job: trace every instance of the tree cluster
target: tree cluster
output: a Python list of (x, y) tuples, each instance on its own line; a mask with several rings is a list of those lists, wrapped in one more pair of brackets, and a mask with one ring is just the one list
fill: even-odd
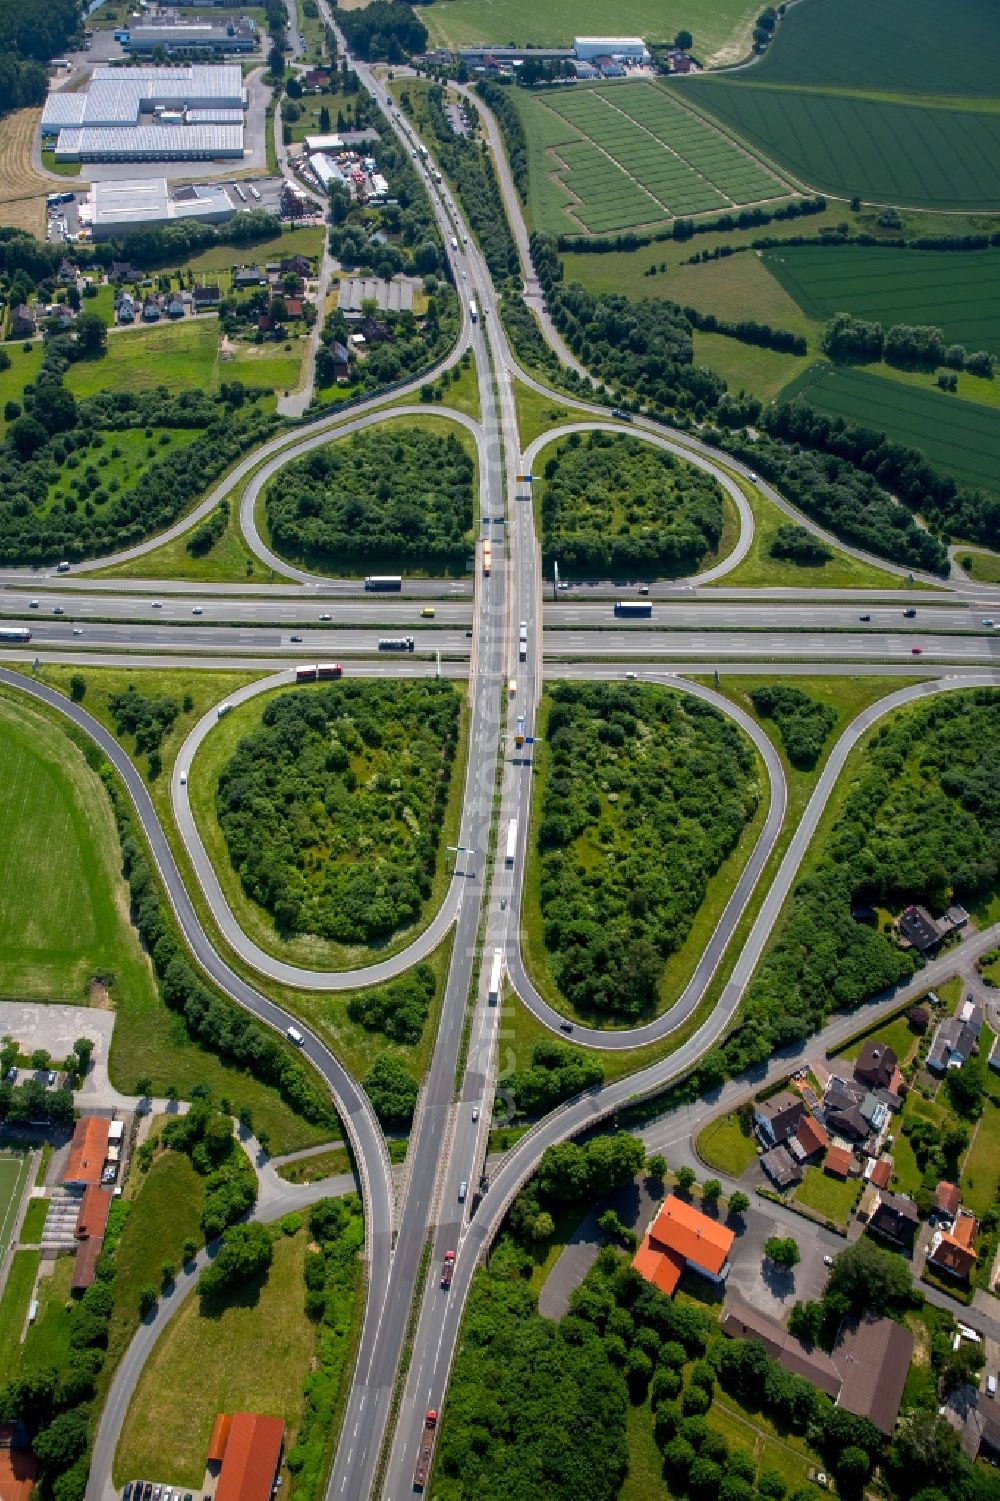
[(223, 499), (193, 531), (186, 541), (186, 549), (194, 557), (204, 556), (221, 539), (227, 528), (229, 516), (229, 502)]
[(740, 1026), (722, 1046), (728, 1068), (738, 1070), (769, 1058), (780, 1047), (803, 1040), (835, 1010), (849, 1010), (912, 975), (917, 962), (912, 953), (898, 949), (888, 936), (854, 919), (852, 907), (874, 905), (898, 910), (915, 901), (938, 911), (954, 899), (968, 901), (992, 886), (1000, 868), (1000, 701), (989, 689), (952, 694), (902, 712), (875, 730), (836, 823), (811, 871), (800, 881), (745, 997)]
[(776, 221), (783, 221), (825, 212), (827, 204), (823, 196), (787, 202), (775, 208), (755, 207), (725, 214), (710, 220), (677, 219), (661, 230), (647, 233), (628, 231), (609, 237), (559, 235), (556, 248), (561, 252), (600, 254), (634, 250), (655, 243), (673, 240), (686, 241), (699, 234), (727, 232), (749, 229)]
[(782, 684), (771, 684), (750, 692), (750, 699), (756, 712), (763, 717), (774, 720), (789, 761), (795, 766), (806, 769), (813, 767), (821, 754), (827, 737), (837, 721), (836, 709), (814, 699), (800, 689)]
[(417, 17), (411, 5), (398, 0), (373, 0), (365, 6), (357, 10), (338, 9), (338, 20), (350, 52), (365, 61), (385, 61), (399, 64), (410, 54), (424, 52), (427, 42), (427, 28)]
[[(854, 490), (864, 494), (865, 517), (843, 519), (835, 530), (853, 540), (845, 527), (874, 533), (871, 550), (896, 560), (943, 574), (949, 565), (942, 545), (917, 525), (890, 497), (895, 496), (942, 531), (993, 546), (1000, 531), (1000, 494), (959, 488), (954, 479), (933, 467), (918, 450), (890, 440), (882, 431), (815, 412), (805, 399), (769, 406), (761, 422), (768, 435), (781, 440), (781, 451), (794, 458), (797, 445), (815, 449), (828, 456), (819, 463), (821, 472), (843, 486), (854, 476)], [(795, 497), (802, 509), (822, 520), (820, 503)], [(828, 507), (835, 516), (839, 508), (835, 500)], [(773, 450), (766, 448), (767, 460), (774, 462)]]
[(768, 548), (769, 557), (791, 561), (801, 566), (819, 566), (833, 558), (833, 552), (822, 539), (795, 523), (788, 522), (779, 524)]
[(710, 705), (651, 686), (564, 682), (552, 685), (545, 733), (549, 759), (537, 836), (541, 862), (541, 904), (544, 939), (560, 991), (576, 1009), (607, 1017), (635, 1018), (654, 1009), (665, 959), (682, 945), (712, 875), (733, 850), (761, 796), (752, 751), (741, 731)]
[(357, 993), (348, 1003), (347, 1009), (350, 1019), (371, 1031), (379, 1031), (394, 1042), (411, 1046), (420, 1040), (436, 987), (434, 971), (428, 963), (421, 963), (400, 978), (385, 985)]
[(418, 427), (393, 424), (375, 428), (319, 448), (286, 468), (265, 490), (264, 504), (273, 545), (278, 553), (327, 570), (408, 571), (422, 567), (434, 572), (463, 570), (474, 547), (473, 516), (475, 465), (456, 435), (443, 436)]
[(825, 325), (821, 346), (831, 359), (840, 362), (869, 362), (883, 360), (901, 368), (933, 369), (943, 364), (952, 370), (964, 370), (990, 380), (997, 362), (995, 356), (984, 350), (970, 353), (960, 344), (947, 345), (942, 330), (937, 326), (896, 324), (886, 331), (881, 323), (863, 320), (841, 311)]
[(407, 1127), (411, 1121), (420, 1087), (403, 1062), (390, 1054), (384, 1053), (379, 1055), (364, 1079), (364, 1086), (376, 1115), (384, 1127), (401, 1129)]
[(0, 1081), (0, 1122), (16, 1125), (39, 1121), (43, 1121), (60, 1126), (71, 1126), (74, 1119), (73, 1094), (62, 1090), (49, 1090), (32, 1077), (16, 1085)]
[(541, 503), (543, 566), (549, 572), (556, 559), (567, 577), (676, 576), (693, 573), (718, 549), (723, 527), (723, 493), (717, 479), (642, 440), (595, 430), (584, 437), (575, 432), (562, 442), (544, 467)]
[(79, 0), (46, 0), (45, 6), (39, 6), (35, 0), (4, 0), (0, 10), (0, 54), (45, 64), (52, 58), (62, 54), (81, 28), (81, 8)]
[(235, 1224), (254, 1206), (257, 1194), (257, 1178), (251, 1163), (234, 1136), (232, 1119), (228, 1113), (207, 1099), (199, 1098), (194, 1100), (187, 1114), (173, 1119), (165, 1125), (162, 1136), (165, 1145), (188, 1155), (195, 1170), (205, 1178), (205, 1195), (201, 1215), (201, 1226), (207, 1241), (215, 1239), (228, 1226)]
[(259, 729), (242, 739), (219, 777), (215, 804), (230, 858), (249, 896), (272, 914), (282, 933), (312, 933), (342, 943), (378, 943), (417, 920), (431, 889), (457, 740), (461, 701), (445, 679), (420, 682), (342, 682), (316, 691), (285, 694), (266, 704)]
[(751, 319), (743, 319), (735, 321), (721, 319), (712, 313), (703, 313), (692, 307), (684, 306), (683, 314), (692, 327), (705, 332), (715, 332), (758, 347), (770, 348), (779, 352), (803, 355), (807, 352), (807, 341), (804, 336)]
[(221, 1245), (210, 1265), (202, 1270), (198, 1283), (199, 1296), (204, 1304), (216, 1305), (228, 1295), (264, 1277), (270, 1268), (273, 1257), (273, 1243), (271, 1231), (264, 1225), (256, 1223), (235, 1224), (224, 1232)]
[(129, 734), (134, 736), (136, 753), (153, 755), (159, 751), (164, 736), (177, 717), (181, 707), (174, 698), (166, 695), (153, 696), (140, 691), (134, 683), (129, 683), (124, 691), (109, 695), (108, 704), (118, 736)]
[(513, 1099), (518, 1114), (530, 1117), (541, 1117), (557, 1105), (587, 1089), (598, 1088), (604, 1084), (604, 1069), (598, 1057), (566, 1046), (553, 1040), (542, 1039), (533, 1046), (530, 1066), (505, 1074), (498, 1088), (498, 1099)]

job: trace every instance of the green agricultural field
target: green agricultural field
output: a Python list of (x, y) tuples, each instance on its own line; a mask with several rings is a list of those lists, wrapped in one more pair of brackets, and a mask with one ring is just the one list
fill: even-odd
[(283, 344), (233, 344), (230, 358), (220, 358), (218, 321), (214, 318), (198, 318), (116, 334), (108, 340), (107, 353), (99, 359), (83, 361), (70, 367), (65, 384), (78, 398), (108, 389), (144, 390), (164, 386), (171, 393), (194, 389), (215, 392), (222, 381), (242, 380), (247, 385), (265, 386), (280, 392), (295, 388), (299, 383), (302, 361), (308, 346), (306, 339), (291, 340), (289, 353)]
[(682, 105), (663, 88), (643, 81), (551, 91), (541, 96), (516, 90), (513, 96), (524, 121), (529, 143), (529, 210), (536, 227), (554, 232), (606, 233), (763, 201), (787, 198), (788, 185), (734, 141)]
[(918, 449), (927, 459), (955, 477), (962, 484), (993, 489), (1000, 486), (1000, 412), (937, 391), (886, 380), (862, 370), (833, 366), (821, 361), (782, 391), (782, 402), (801, 396), (822, 413), (885, 431), (890, 438)]
[(268, 240), (257, 241), (248, 246), (216, 245), (198, 253), (183, 263), (185, 268), (200, 276), (205, 271), (230, 271), (233, 266), (251, 262), (255, 264), (299, 254), (311, 257), (319, 256), (322, 250), (324, 230), (320, 227), (310, 226), (286, 230)]
[(85, 1002), (90, 978), (99, 972), (113, 972), (119, 985), (141, 998), (153, 995), (151, 971), (127, 918), (127, 900), (121, 876), (118, 843), (110, 809), (102, 786), (68, 738), (52, 734), (47, 722), (5, 689), (0, 703), (0, 785), (5, 790), (0, 806), (0, 866), (6, 874), (0, 896), (0, 993), (10, 996)]
[[(575, 35), (604, 35), (611, 23), (603, 0), (548, 0), (542, 7), (527, 0), (438, 0), (438, 4), (420, 8), (419, 18), (429, 29), (429, 45), (451, 48), (489, 42), (571, 47)], [(649, 42), (670, 40), (681, 27), (692, 30), (696, 53), (710, 63), (734, 62), (748, 53), (753, 20), (761, 7), (743, 0), (700, 0), (696, 10), (678, 0), (624, 0), (615, 8), (613, 30), (616, 35), (643, 35)], [(344, 8), (354, 9), (365, 0), (340, 0)]]
[(1000, 355), (1000, 254), (997, 250), (957, 253), (866, 247), (854, 245), (779, 247), (762, 252), (767, 269), (810, 319), (827, 320), (842, 310), (881, 323), (887, 329), (897, 323), (940, 326), (947, 342), (962, 343), (969, 352), (985, 348)]
[(837, 195), (930, 208), (995, 209), (1000, 206), (1000, 119), (993, 80), (981, 62), (1000, 47), (1000, 12), (975, 0), (958, 0), (948, 8), (948, 46), (930, 68), (923, 49), (912, 44), (913, 36), (932, 35), (939, 14), (932, 0), (883, 0), (875, 12), (865, 0), (810, 0), (790, 9), (764, 59), (738, 74), (714, 77), (703, 74), (677, 82), (683, 94), (752, 142), (801, 182)]

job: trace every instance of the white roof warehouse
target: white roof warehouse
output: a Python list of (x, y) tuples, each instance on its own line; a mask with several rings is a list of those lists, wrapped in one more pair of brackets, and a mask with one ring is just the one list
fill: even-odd
[(243, 113), (247, 104), (239, 65), (194, 65), (186, 67), (95, 68), (90, 87), (71, 94), (57, 92), (49, 96), (42, 114), (41, 130), (43, 138), (56, 136), (56, 159), (66, 161), (133, 161), (243, 158)]

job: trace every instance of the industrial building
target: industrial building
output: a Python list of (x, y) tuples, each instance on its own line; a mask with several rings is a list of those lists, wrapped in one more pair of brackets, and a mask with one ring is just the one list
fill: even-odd
[(217, 224), (227, 222), (238, 210), (224, 187), (213, 185), (197, 185), (180, 188), (171, 196), (165, 178), (98, 182), (92, 185), (87, 199), (80, 209), (81, 221), (91, 223), (94, 241), (121, 236), (134, 229), (162, 225), (181, 219), (196, 219), (201, 223)]
[(650, 62), (650, 54), (643, 39), (638, 37), (581, 36), (574, 39), (573, 53), (578, 60), (592, 62), (600, 57), (639, 64), (644, 64)]
[(80, 162), (241, 159), (243, 155), (243, 119), (247, 103), (240, 65), (191, 65), (184, 67), (95, 68), (89, 88), (72, 93), (51, 93), (42, 112), (41, 131), (43, 140), (55, 138), (55, 160)]
[(150, 53), (161, 47), (168, 53), (208, 53), (220, 56), (251, 53), (259, 50), (260, 36), (254, 21), (246, 16), (224, 24), (209, 21), (169, 21), (144, 22), (130, 28), (121, 39), (122, 51), (132, 55)]

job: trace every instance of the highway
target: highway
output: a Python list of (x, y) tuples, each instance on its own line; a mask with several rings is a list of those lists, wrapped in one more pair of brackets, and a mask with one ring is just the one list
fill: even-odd
[[(327, 1501), (399, 1500), (410, 1493), (417, 1438), (427, 1406), (442, 1407), (470, 1278), (543, 1150), (686, 1070), (726, 1029), (747, 987), (852, 747), (887, 712), (935, 693), (1000, 683), (1000, 634), (982, 620), (1000, 612), (1000, 588), (913, 576), (828, 538), (839, 549), (895, 575), (899, 586), (868, 590), (732, 590), (724, 580), (751, 548), (754, 520), (744, 492), (720, 466), (749, 478), (749, 470), (690, 435), (640, 417), (624, 428), (715, 474), (740, 513), (735, 551), (704, 575), (650, 586), (654, 618), (625, 627), (613, 614), (614, 598), (640, 599), (637, 583), (580, 585), (547, 599), (532, 505), (520, 498), (516, 478), (555, 435), (617, 426), (603, 407), (553, 396), (582, 415), (521, 450), (513, 381), (553, 394), (519, 367), (504, 334), (488, 269), (447, 187), (436, 187), (427, 168), (427, 186), (442, 235), (470, 243), (450, 258), (460, 296), (477, 302), (476, 318), (464, 305), (461, 336), (439, 371), (474, 350), (482, 421), (440, 408), (472, 434), (479, 452), (480, 535), (493, 541), (493, 571), (487, 579), (474, 562), (466, 579), (406, 580), (401, 595), (364, 594), (363, 580), (318, 577), (275, 556), (257, 530), (260, 492), (286, 465), (322, 443), (426, 406), (385, 408), (424, 382), (425, 374), (379, 396), (284, 432), (244, 458), (193, 511), (159, 537), (56, 577), (50, 569), (9, 569), (0, 574), (0, 616), (30, 625), (31, 648), (6, 647), (9, 659), (145, 666), (244, 667), (269, 674), (230, 697), (236, 702), (287, 684), (296, 661), (344, 660), (347, 672), (386, 676), (445, 674), (469, 681), (470, 745), (455, 875), (441, 907), (412, 945), (389, 960), (338, 974), (282, 964), (240, 931), (204, 849), (188, 801), (187, 774), (217, 719), (214, 708), (192, 729), (174, 764), (170, 789), (174, 816), (225, 946), (263, 976), (312, 989), (342, 990), (400, 973), (454, 928), (454, 944), (434, 1049), (414, 1118), (403, 1198), (397, 1204), (383, 1136), (363, 1090), (307, 1027), (303, 1051), (332, 1092), (358, 1162), (366, 1213), (366, 1308), (355, 1370), (327, 1489)], [(619, 678), (628, 673), (712, 701), (753, 739), (763, 761), (767, 810), (759, 837), (684, 993), (666, 1013), (638, 1029), (573, 1028), (575, 1043), (623, 1049), (666, 1036), (696, 1012), (714, 978), (725, 978), (717, 1004), (670, 1057), (559, 1109), (533, 1128), (493, 1171), (486, 1196), (478, 1195), (500, 1058), (499, 1007), (490, 1004), (486, 982), (497, 951), (516, 992), (551, 1030), (564, 1021), (535, 991), (520, 954), (520, 915), (533, 775), (529, 758), (512, 753), (514, 717), (535, 723), (544, 677)], [(761, 672), (858, 672), (917, 679), (857, 716), (832, 750), (737, 954), (733, 939), (784, 829), (787, 793), (780, 757), (756, 721), (712, 689), (670, 676), (683, 671)], [(89, 734), (123, 778), (191, 954), (221, 989), (281, 1033), (293, 1017), (239, 975), (204, 932), (141, 777), (124, 751), (86, 710), (0, 663), (0, 682), (35, 696)], [(189, 527), (245, 482), (238, 515), (247, 543), (273, 578), (262, 584), (215, 585), (92, 576), (113, 564), (132, 564)], [(119, 1430), (147, 1349), (137, 1344), (121, 1368), (97, 1434), (87, 1501), (103, 1501)], [(499, 151), (499, 182), (523, 257), (528, 245), (517, 199)], [(413, 635), (414, 654), (378, 652), (381, 635)], [(826, 535), (767, 485), (758, 486), (780, 509), (818, 535)], [(389, 110), (385, 88), (364, 64), (355, 63), (362, 84)], [(451, 1292), (438, 1289), (441, 1255), (458, 1252)], [(411, 1316), (415, 1321), (406, 1376), (396, 1380)], [(512, 820), (517, 829), (515, 858), (508, 866), (503, 835)], [(925, 984), (945, 977), (948, 958), (922, 972)], [(517, 678), (516, 698), (502, 698), (509, 679)], [(428, 1242), (430, 1273), (419, 1279)], [(409, 125), (392, 120), (409, 145)]]

